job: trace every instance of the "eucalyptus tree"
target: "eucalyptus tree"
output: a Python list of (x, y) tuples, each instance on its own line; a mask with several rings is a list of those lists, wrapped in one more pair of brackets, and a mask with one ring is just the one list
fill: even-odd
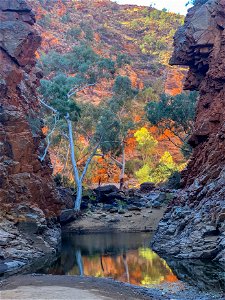
[(71, 52), (64, 54), (54, 52), (44, 56), (39, 64), (43, 69), (47, 79), (41, 80), (40, 95), (40, 103), (47, 109), (46, 120), (46, 126), (49, 128), (47, 136), (47, 145), (44, 150), (40, 155), (40, 160), (44, 160), (53, 137), (56, 133), (63, 138), (68, 140), (70, 151), (70, 155), (73, 172), (74, 181), (76, 184), (76, 198), (74, 210), (78, 211), (80, 210), (83, 188), (83, 182), (89, 166), (98, 149), (101, 142), (101, 136), (93, 138), (88, 138), (88, 152), (85, 156), (86, 160), (82, 171), (79, 170), (75, 153), (76, 147), (77, 135), (82, 126), (82, 121), (81, 109), (76, 100), (77, 93), (94, 86), (99, 79), (112, 77), (114, 73), (114, 62), (109, 59), (104, 58), (98, 55), (87, 45), (80, 45), (73, 48)]
[[(54, 130), (58, 129), (59, 134), (61, 135), (69, 141), (70, 154), (73, 171), (73, 175), (76, 186), (76, 197), (74, 209), (77, 211), (80, 211), (81, 204), (83, 191), (83, 181), (87, 172), (89, 166), (99, 147), (101, 141), (101, 137), (97, 140), (95, 140), (95, 146), (90, 140), (89, 151), (86, 155), (87, 159), (83, 169), (80, 173), (78, 166), (77, 161), (75, 154), (75, 142), (74, 131), (76, 134), (76, 126), (79, 121), (80, 117), (80, 110), (76, 103), (70, 99), (79, 91), (84, 89), (90, 86), (79, 87), (70, 89), (67, 94), (67, 98), (62, 97), (61, 101), (57, 100), (57, 104), (54, 108), (48, 104), (42, 99), (39, 100), (45, 107), (47, 109), (51, 111), (55, 122), (53, 129), (49, 132), (52, 134)], [(40, 161), (44, 159), (44, 156), (47, 152), (45, 148), (44, 154), (40, 157)], [(49, 148), (49, 140), (47, 146)]]
[(113, 88), (114, 95), (106, 104), (102, 111), (96, 130), (96, 136), (101, 136), (103, 141), (99, 144), (103, 154), (108, 154), (111, 158), (121, 170), (120, 177), (120, 189), (122, 189), (124, 184), (125, 171), (126, 161), (126, 140), (128, 136), (130, 130), (134, 128), (135, 125), (131, 111), (132, 109), (132, 101), (137, 93), (132, 87), (130, 79), (126, 76), (118, 76), (115, 81)]
[[(195, 92), (187, 92), (174, 96), (163, 94), (159, 97), (161, 98), (157, 101), (151, 101), (147, 104), (146, 109), (147, 117), (151, 124), (157, 126), (164, 134), (166, 129), (173, 133), (181, 142), (181, 147), (177, 144), (175, 145), (181, 148), (184, 154), (188, 156), (191, 150), (187, 143), (188, 139), (193, 131), (196, 106), (197, 101), (198, 97), (198, 93), (194, 91)], [(168, 138), (169, 140), (174, 143), (169, 136)]]

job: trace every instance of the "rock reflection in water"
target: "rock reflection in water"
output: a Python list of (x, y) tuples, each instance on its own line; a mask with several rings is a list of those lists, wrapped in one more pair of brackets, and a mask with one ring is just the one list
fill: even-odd
[(124, 282), (128, 282), (132, 284), (145, 286), (164, 283), (165, 282), (176, 282), (177, 278), (168, 266), (166, 262), (150, 249), (148, 247), (151, 238), (149, 234), (141, 233), (133, 234), (125, 233), (117, 234), (95, 234), (85, 235), (67, 234), (63, 236), (62, 245), (62, 252), (60, 258), (50, 267), (44, 270), (43, 273), (62, 275), (81, 275), (99, 277), (109, 277)]

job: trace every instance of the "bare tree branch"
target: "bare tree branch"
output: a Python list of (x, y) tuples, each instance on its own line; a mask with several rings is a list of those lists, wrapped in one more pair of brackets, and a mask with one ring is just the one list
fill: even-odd
[(88, 84), (82, 87), (76, 86), (71, 89), (68, 93), (67, 95), (68, 99), (70, 98), (75, 94), (86, 89), (88, 87), (93, 86), (96, 84), (94, 83), (92, 84)]
[(100, 140), (99, 142), (94, 149), (92, 153), (89, 157), (86, 163), (80, 179), (81, 181), (82, 182), (90, 164), (98, 149), (101, 142)]
[(52, 111), (56, 114), (58, 114), (58, 111), (53, 108), (53, 107), (49, 105), (41, 99), (39, 97), (39, 100), (41, 103), (42, 104), (47, 108)]

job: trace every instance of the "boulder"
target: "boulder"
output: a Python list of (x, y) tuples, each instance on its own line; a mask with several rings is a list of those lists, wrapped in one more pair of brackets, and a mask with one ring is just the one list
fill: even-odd
[(62, 203), (65, 209), (73, 209), (74, 207), (75, 197), (74, 193), (71, 189), (62, 187), (57, 187), (57, 189), (61, 198)]
[(108, 203), (112, 203), (115, 199), (119, 199), (121, 196), (119, 192), (119, 189), (114, 185), (104, 185), (106, 186), (101, 186), (93, 190), (96, 194), (97, 200), (99, 202)]
[(114, 206), (109, 204), (104, 204), (102, 210), (105, 211), (109, 211), (114, 208)]
[(140, 207), (133, 205), (128, 205), (127, 208), (129, 211), (141, 211), (141, 207)]
[(159, 209), (163, 206), (162, 205), (158, 200), (154, 200), (152, 203), (152, 208)]
[(74, 211), (74, 209), (66, 209), (68, 210), (64, 210), (61, 212), (60, 219), (60, 223), (64, 225), (65, 224), (69, 223), (73, 221), (77, 218), (78, 215), (77, 212)]
[(140, 186), (140, 192), (143, 193), (148, 193), (155, 189), (155, 184), (150, 182), (144, 182), (146, 183), (142, 183)]

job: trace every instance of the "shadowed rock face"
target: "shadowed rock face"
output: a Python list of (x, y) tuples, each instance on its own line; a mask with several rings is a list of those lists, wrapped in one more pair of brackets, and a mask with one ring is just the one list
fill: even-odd
[(189, 10), (184, 26), (179, 29), (175, 36), (174, 43), (175, 49), (170, 63), (189, 66), (189, 72), (185, 84), (185, 89), (194, 90), (199, 90), (200, 97), (198, 102), (194, 132), (189, 142), (194, 149), (192, 158), (183, 174), (183, 183), (184, 189), (171, 205), (160, 224), (153, 242), (153, 248), (157, 251), (184, 258), (212, 258), (225, 261), (225, 124), (225, 25), (225, 0), (209, 0), (206, 4), (196, 6)]
[(194, 286), (200, 290), (209, 292), (212, 294), (216, 293), (220, 293), (225, 290), (224, 266), (215, 262), (213, 263), (209, 261), (201, 260), (178, 260), (174, 259), (172, 260), (167, 260), (167, 263), (179, 280), (186, 282), (192, 286)]
[[(39, 45), (41, 40), (36, 31), (32, 28), (35, 21), (31, 8), (22, 0), (0, 0), (0, 7), (0, 129), (0, 229), (1, 233), (0, 250), (2, 257), (9, 258), (28, 257), (25, 245), (30, 233), (37, 239), (40, 233), (39, 244), (35, 251), (48, 251), (47, 243), (43, 246), (49, 234), (49, 223), (47, 223), (46, 218), (56, 217), (60, 208), (60, 202), (51, 176), (52, 168), (48, 157), (42, 164), (37, 157), (43, 152), (44, 144), (44, 137), (41, 131), (42, 122), (39, 117), (39, 106), (35, 91), (41, 75), (35, 68), (35, 52)], [(52, 231), (56, 230), (55, 235), (50, 243), (54, 247), (58, 243), (59, 229), (52, 223)], [(27, 247), (31, 249), (31, 244), (37, 241), (27, 242)], [(10, 243), (14, 243), (14, 250)], [(19, 244), (20, 248), (16, 249)]]

